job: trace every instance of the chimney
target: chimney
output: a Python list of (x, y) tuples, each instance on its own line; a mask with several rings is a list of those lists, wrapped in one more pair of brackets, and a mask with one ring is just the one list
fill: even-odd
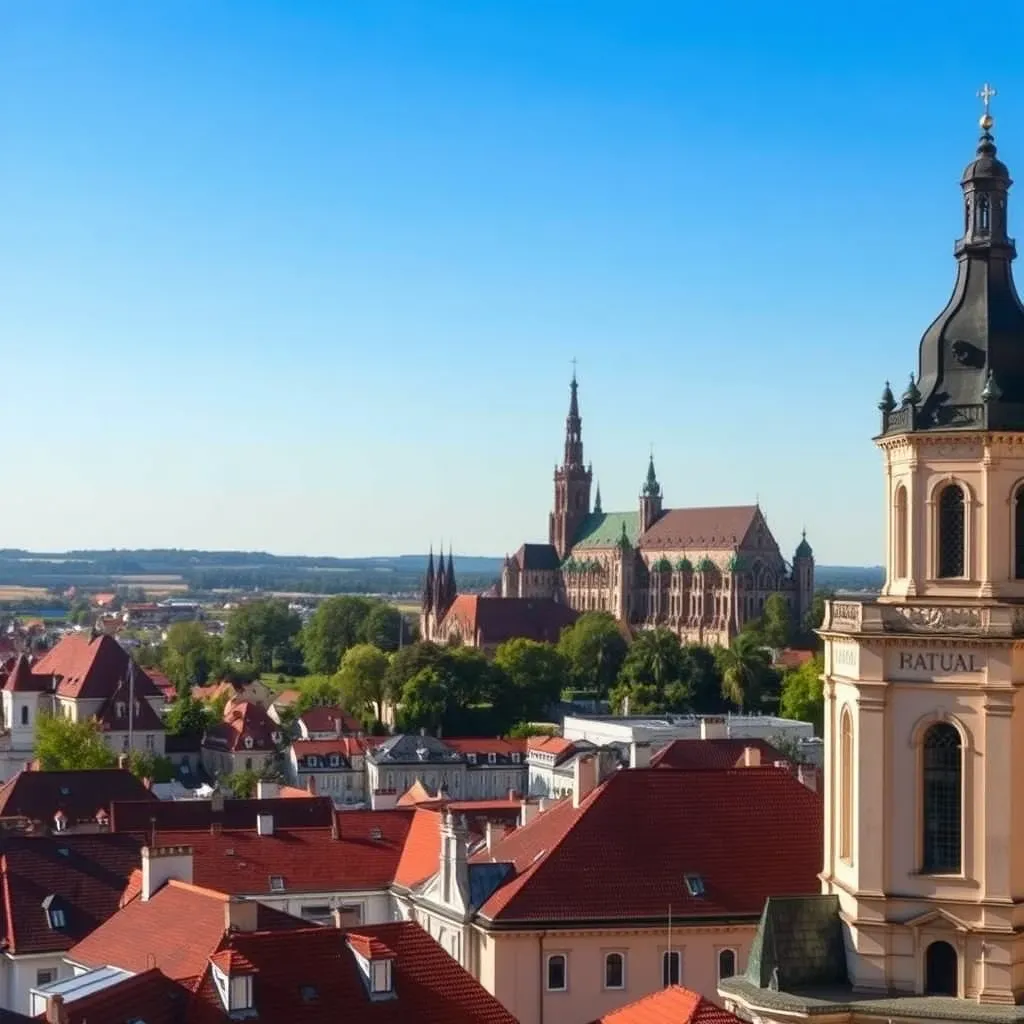
[(316, 778), (311, 774), (307, 779), (306, 788), (310, 795), (315, 796), (317, 791), (316, 788)]
[(332, 927), (338, 930), (343, 929), (342, 916), (342, 911), (337, 907), (331, 909)]
[(342, 717), (340, 714), (333, 719), (335, 727), (335, 736), (339, 738), (342, 736), (343, 729), (342, 726)]
[(441, 899), (445, 905), (461, 910), (468, 909), (470, 902), (470, 895), (468, 869), (468, 835), (464, 817), (445, 810), (440, 816), (441, 851), (440, 859)]
[(573, 766), (573, 808), (579, 808), (586, 797), (598, 784), (599, 767), (597, 754), (590, 753), (577, 756)]
[(63, 996), (59, 994), (48, 995), (46, 1001), (45, 1020), (47, 1024), (68, 1024), (70, 1018), (66, 1008)]
[(272, 814), (261, 814), (257, 814), (257, 834), (260, 836), (272, 836), (274, 833), (274, 818)]
[(651, 756), (651, 744), (648, 742), (639, 742), (634, 740), (630, 743), (629, 760), (629, 764), (630, 768), (646, 768), (650, 766)]
[(225, 931), (244, 932), (255, 932), (258, 927), (258, 920), (259, 902), (234, 897), (229, 897), (225, 904)]
[(214, 814), (221, 814), (224, 810), (224, 803), (225, 799), (223, 791), (220, 788), (216, 788), (211, 796), (211, 809)]
[(503, 825), (488, 821), (485, 826), (485, 839), (487, 852), (491, 854), (493, 847), (506, 835), (506, 830)]
[(538, 802), (532, 802), (527, 799), (523, 799), (520, 804), (519, 826), (521, 827), (529, 823), (535, 816), (540, 808)]
[(280, 797), (280, 788), (279, 783), (262, 779), (257, 781), (256, 794), (257, 799), (271, 799)]
[(755, 747), (748, 746), (743, 749), (743, 767), (756, 767), (761, 765), (761, 753), (759, 749)]
[(818, 774), (817, 770), (814, 766), (801, 763), (797, 765), (797, 779), (804, 785), (811, 790), (817, 792), (818, 788)]
[(188, 883), (193, 883), (193, 848), (189, 846), (178, 846), (156, 847), (145, 846), (141, 848), (142, 874), (141, 899), (147, 901), (165, 884), (172, 879)]
[(723, 739), (728, 737), (728, 731), (725, 716), (702, 716), (700, 719), (700, 739)]

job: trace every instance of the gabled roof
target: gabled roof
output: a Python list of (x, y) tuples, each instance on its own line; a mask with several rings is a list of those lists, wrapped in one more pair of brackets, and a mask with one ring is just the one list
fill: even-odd
[(413, 888), (438, 872), (441, 847), (440, 830), (442, 815), (439, 810), (424, 808), (417, 808), (414, 813), (394, 876), (394, 883), (407, 888)]
[(446, 738), (442, 741), (450, 748), (464, 755), (472, 753), (485, 755), (491, 753), (506, 756), (516, 753), (525, 756), (527, 749), (527, 743), (525, 739), (512, 739), (487, 737), (477, 738)]
[(0, 787), (0, 817), (23, 817), (48, 824), (58, 810), (64, 813), (69, 826), (82, 822), (95, 822), (98, 810), (109, 812), (113, 800), (135, 800), (151, 810), (158, 799), (130, 771), (119, 769), (97, 769), (74, 771), (20, 771)]
[(333, 754), (345, 759), (350, 762), (353, 757), (365, 756), (367, 750), (379, 745), (386, 738), (382, 737), (362, 737), (344, 736), (330, 739), (314, 740), (296, 740), (291, 744), (296, 757), (302, 758), (312, 755), (323, 757), (328, 757)]
[(738, 768), (743, 766), (746, 748), (752, 748), (758, 752), (761, 765), (768, 766), (777, 761), (790, 761), (789, 757), (763, 739), (757, 738), (729, 738), (697, 739), (675, 739), (661, 749), (651, 758), (650, 767), (693, 770)]
[(299, 725), (308, 733), (316, 733), (337, 732), (355, 734), (363, 731), (362, 724), (352, 715), (340, 707), (330, 706), (315, 706), (310, 708), (301, 715), (298, 720)]
[(95, 716), (102, 731), (128, 731), (130, 727), (139, 730), (153, 732), (165, 730), (163, 721), (146, 699), (135, 693), (133, 703), (130, 684), (122, 681)]
[[(766, 898), (773, 893), (812, 893), (818, 891), (823, 828), (822, 799), (786, 771), (774, 768), (747, 768), (725, 771), (673, 771), (669, 769), (617, 770), (574, 808), (571, 799), (559, 802), (498, 842), (489, 855), (481, 851), (472, 860), (514, 863), (516, 876), (491, 896), (479, 911), (482, 918), (498, 922), (666, 919), (671, 905), (673, 918), (758, 916)], [(699, 879), (701, 894), (692, 893), (686, 877)]]
[[(218, 750), (267, 752), (275, 749), (273, 734), (279, 731), (279, 726), (269, 717), (265, 708), (256, 703), (248, 701), (228, 702), (225, 708), (223, 721), (209, 729), (204, 737), (203, 744)], [(251, 745), (245, 742), (251, 739)]]
[(560, 567), (560, 560), (553, 544), (524, 543), (511, 558), (521, 571), (557, 571)]
[[(139, 863), (139, 842), (132, 837), (103, 834), (79, 834), (52, 836), (12, 836), (4, 840), (0, 871), (3, 891), (7, 952), (17, 954), (68, 950), (115, 912), (132, 871)], [(43, 905), (49, 897), (51, 909), (63, 911), (63, 926), (57, 927)]]
[(591, 1024), (737, 1024), (741, 1019), (704, 998), (697, 992), (678, 986), (670, 986), (627, 1005), (600, 1018)]
[[(79, 699), (96, 699), (109, 697), (128, 676), (130, 656), (113, 637), (105, 634), (73, 633), (64, 636), (58, 644), (33, 665), (33, 672), (38, 675), (59, 677), (56, 689), (58, 696)], [(135, 670), (135, 695), (141, 698), (163, 697), (144, 670), (136, 665)]]
[[(227, 895), (173, 879), (155, 892), (147, 902), (137, 897), (113, 914), (86, 938), (71, 949), (67, 957), (75, 963), (88, 967), (113, 966), (140, 973), (154, 966), (171, 979), (184, 981), (203, 975), (210, 957), (221, 947), (225, 932)], [(269, 931), (302, 929), (305, 922), (260, 904), (257, 911), (257, 928)]]
[(572, 542), (571, 549), (613, 549), (621, 542), (624, 526), (626, 536), (631, 545), (635, 546), (640, 535), (640, 519), (638, 510), (627, 512), (597, 512), (588, 514), (581, 524)]
[(758, 505), (668, 509), (640, 538), (639, 545), (642, 549), (671, 549), (732, 550), (741, 545), (760, 514)]
[[(182, 1024), (189, 993), (155, 967), (138, 974), (129, 975), (118, 981), (76, 998), (65, 997), (66, 1024), (92, 1024), (98, 1020), (112, 1023), (143, 1021), (147, 1024)], [(80, 980), (85, 980), (88, 975), (81, 975)]]
[[(331, 928), (312, 928), (286, 933), (234, 932), (225, 941), (226, 946), (241, 953), (258, 971), (254, 988), (255, 1009), (260, 1024), (336, 1024), (340, 1019), (393, 1024), (516, 1024), (516, 1019), (416, 923), (402, 922), (359, 927), (357, 945), (394, 953), (393, 976), (395, 998), (371, 1000), (353, 951), (348, 948), (347, 933)], [(208, 970), (195, 993), (208, 1014), (196, 1019), (204, 1024), (228, 1020)]]
[(12, 692), (45, 692), (51, 688), (51, 677), (38, 675), (32, 673), (32, 665), (30, 657), (25, 654), (19, 654), (7, 670), (2, 689)]
[(457, 596), (441, 623), (441, 633), (456, 629), (468, 642), (486, 646), (493, 646), (520, 637), (547, 643), (557, 643), (563, 629), (575, 623), (579, 613), (567, 605), (548, 598), (505, 598), (463, 594)]
[(298, 801), (279, 798), (260, 799), (225, 799), (220, 807), (211, 800), (188, 800), (145, 802), (130, 800), (114, 800), (110, 807), (112, 831), (137, 834), (149, 840), (153, 828), (160, 834), (168, 830), (209, 830), (214, 827), (237, 830), (256, 829), (258, 815), (269, 814), (274, 818), (276, 828), (284, 829), (316, 827), (330, 829), (334, 823), (335, 813), (331, 799), (323, 797)]

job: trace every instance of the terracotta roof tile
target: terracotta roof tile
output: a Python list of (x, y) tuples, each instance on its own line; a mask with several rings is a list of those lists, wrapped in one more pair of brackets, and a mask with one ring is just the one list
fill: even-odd
[[(335, 1024), (340, 1019), (385, 1024), (516, 1024), (515, 1018), (419, 926), (408, 921), (360, 928), (358, 934), (370, 943), (379, 943), (394, 953), (394, 999), (370, 1001), (355, 955), (346, 946), (346, 934), (331, 928), (315, 928), (286, 934), (232, 933), (229, 940), (231, 948), (239, 950), (259, 971), (253, 983), (255, 1009), (261, 1024)], [(196, 1024), (227, 1021), (208, 970), (195, 994), (209, 1015), (194, 1018)]]
[(558, 756), (567, 753), (575, 747), (575, 742), (560, 736), (530, 736), (527, 742), (529, 751), (537, 751)]
[[(135, 899), (113, 914), (85, 939), (71, 948), (68, 957), (73, 962), (90, 968), (110, 965), (138, 973), (156, 965), (167, 977), (180, 981), (199, 977), (205, 972), (209, 958), (221, 947), (225, 935), (227, 895), (178, 881), (170, 881), (146, 901)], [(305, 922), (260, 904), (257, 911), (257, 927), (262, 930), (291, 930), (304, 928)]]
[(489, 646), (520, 637), (551, 643), (557, 642), (563, 629), (575, 623), (579, 613), (565, 605), (550, 599), (485, 597), (478, 595), (458, 595), (443, 620), (440, 628), (444, 633), (455, 627), (467, 642)]
[(6, 670), (6, 677), (3, 684), (3, 689), (10, 692), (45, 692), (51, 688), (51, 677), (33, 674), (30, 656), (20, 653)]
[[(269, 751), (275, 749), (274, 735), (280, 731), (279, 725), (272, 720), (261, 705), (248, 701), (228, 702), (225, 708), (223, 721), (207, 731), (202, 744), (219, 750), (238, 751), (248, 750), (259, 751)], [(252, 741), (247, 745), (247, 739)]]
[(349, 931), (345, 936), (350, 947), (367, 959), (373, 960), (378, 959), (393, 959), (396, 953), (377, 937)]
[(525, 755), (527, 748), (527, 743), (525, 739), (483, 738), (446, 738), (443, 741), (448, 747), (460, 753), (493, 753), (507, 755), (514, 753)]
[(343, 733), (355, 734), (363, 731), (362, 724), (352, 715), (340, 707), (328, 706), (315, 706), (310, 708), (300, 716), (298, 720), (308, 733), (315, 733), (334, 732), (339, 729)]
[(228, 948), (219, 951), (210, 956), (210, 962), (229, 975), (236, 974), (253, 974), (258, 973), (258, 969), (242, 954), (235, 949)]
[(740, 1018), (719, 1007), (695, 992), (679, 986), (671, 986), (627, 1005), (602, 1017), (592, 1024), (737, 1024)]
[(732, 550), (741, 545), (759, 515), (757, 505), (668, 509), (639, 539), (639, 548), (645, 549), (699, 548), (703, 550)]
[(414, 813), (398, 864), (395, 871), (394, 882), (398, 885), (408, 888), (413, 888), (438, 872), (441, 847), (440, 830), (442, 815), (439, 810), (424, 808), (417, 808)]
[[(822, 843), (822, 799), (786, 771), (773, 768), (747, 768), (725, 771), (676, 772), (669, 769), (618, 770), (574, 808), (570, 799), (559, 802), (498, 842), (490, 854), (478, 853), (473, 862), (512, 862), (516, 875), (487, 900), (479, 912), (484, 918), (502, 921), (664, 919), (671, 904), (674, 917), (758, 916), (768, 895), (817, 893)], [(701, 894), (691, 893), (686, 876), (700, 878)]]
[(272, 814), (277, 829), (317, 827), (330, 830), (336, 817), (331, 798), (322, 797), (300, 802), (279, 797), (263, 799), (225, 799), (219, 811), (212, 800), (151, 801), (115, 800), (111, 803), (111, 831), (133, 833), (149, 839), (155, 826), (159, 837), (165, 831), (188, 830), (209, 830), (213, 827), (241, 830), (256, 829), (258, 815)]
[(134, 800), (151, 809), (158, 800), (133, 773), (120, 769), (98, 769), (76, 771), (20, 771), (0, 787), (0, 817), (24, 817), (34, 821), (50, 822), (58, 810), (64, 812), (69, 826), (83, 822), (95, 822), (98, 810), (109, 812), (113, 800)]
[[(33, 665), (33, 672), (38, 675), (59, 677), (56, 692), (61, 696), (80, 699), (97, 699), (109, 697), (128, 676), (131, 658), (115, 639), (105, 634), (94, 636), (88, 633), (72, 633), (63, 637), (58, 644)], [(141, 698), (162, 696), (144, 670), (135, 665), (135, 695)]]
[(365, 755), (366, 750), (378, 745), (389, 737), (365, 737), (344, 736), (331, 739), (319, 740), (295, 740), (292, 744), (297, 756), (304, 757), (312, 754), (321, 756), (333, 754), (337, 754), (347, 759)]
[(651, 758), (650, 767), (693, 770), (738, 768), (744, 765), (745, 752), (749, 747), (756, 751), (763, 766), (771, 766), (777, 761), (790, 761), (787, 756), (765, 740), (758, 738), (717, 738), (713, 739), (679, 739), (670, 742)]
[(182, 1024), (189, 993), (183, 988), (156, 968), (152, 968), (65, 1004), (67, 1024), (93, 1024), (98, 1021), (118, 1022), (143, 1021), (147, 1024)]

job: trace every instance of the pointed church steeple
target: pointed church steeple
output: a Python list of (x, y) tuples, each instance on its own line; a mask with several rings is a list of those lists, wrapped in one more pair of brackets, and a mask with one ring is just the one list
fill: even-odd
[(445, 583), (446, 610), (454, 601), (457, 595), (457, 587), (454, 568), (452, 548), (450, 543)]
[(569, 410), (566, 420), (563, 459), (562, 465), (557, 467), (554, 474), (555, 494), (554, 507), (549, 518), (549, 543), (554, 546), (559, 557), (564, 558), (570, 549), (581, 524), (590, 511), (590, 493), (592, 470), (583, 463), (582, 422), (579, 411), (578, 388), (574, 359), (570, 390)]
[(989, 104), (996, 92), (986, 85), (979, 94), (985, 106), (975, 158), (966, 166), (960, 182), (963, 194), (963, 234), (953, 247), (958, 267), (953, 293), (947, 305), (921, 338), (919, 350), (919, 374), (897, 408), (885, 394), (881, 406), (883, 435), (926, 430), (1024, 430), (1024, 312), (1014, 286), (1011, 265), (1016, 256), (1015, 243), (1008, 233), (1008, 193), (1012, 183), (1006, 164), (998, 159)]
[(642, 533), (649, 529), (662, 514), (662, 493), (657, 478), (653, 460), (653, 448), (652, 448), (645, 480), (640, 495), (640, 529)]
[(657, 479), (653, 458), (653, 450), (650, 456), (645, 482), (642, 491), (642, 495), (648, 497), (661, 497), (661, 489)]
[(570, 388), (571, 393), (569, 410), (566, 420), (563, 466), (567, 468), (583, 468), (582, 421), (579, 413), (578, 398), (578, 384), (574, 367)]
[(421, 608), (424, 613), (429, 613), (433, 606), (434, 597), (435, 577), (433, 554), (431, 545), (428, 557), (428, 561), (421, 600)]
[(446, 579), (445, 563), (442, 544), (438, 559), (438, 565), (434, 583), (433, 600), (433, 608), (435, 616), (440, 619), (446, 609), (447, 584)]
[(600, 487), (598, 483), (596, 490), (593, 511), (596, 514), (602, 514), (602, 508)]

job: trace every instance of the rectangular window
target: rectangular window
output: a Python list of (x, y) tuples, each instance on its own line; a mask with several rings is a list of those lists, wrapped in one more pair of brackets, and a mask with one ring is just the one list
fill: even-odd
[(391, 992), (391, 962), (389, 958), (385, 960), (373, 961), (371, 965), (372, 973), (372, 991), (375, 993), (387, 993)]
[(252, 978), (248, 975), (230, 978), (230, 1000), (229, 1011), (247, 1010), (252, 1008), (251, 982)]
[(145, 734), (145, 745), (146, 749), (152, 751), (155, 745), (155, 736), (152, 734)]
[(342, 905), (339, 907), (340, 923), (342, 928), (346, 928), (358, 926), (362, 923), (362, 909), (361, 905)]
[(663, 986), (667, 987), (671, 985), (679, 985), (681, 976), (681, 952), (674, 950), (672, 951), (667, 951), (663, 953)]
[(332, 916), (330, 905), (308, 905), (302, 907), (300, 912), (303, 919), (316, 923), (323, 924), (330, 924)]
[(567, 956), (563, 954), (553, 954), (548, 956), (547, 963), (547, 991), (567, 991)]
[(280, 892), (285, 890), (285, 884), (284, 877), (279, 875), (270, 875), (270, 890), (273, 892)]
[(36, 973), (36, 987), (43, 987), (49, 985), (55, 980), (56, 974), (56, 969), (39, 969)]
[(488, 763), (492, 765), (496, 763), (496, 754), (492, 752), (488, 754)]

